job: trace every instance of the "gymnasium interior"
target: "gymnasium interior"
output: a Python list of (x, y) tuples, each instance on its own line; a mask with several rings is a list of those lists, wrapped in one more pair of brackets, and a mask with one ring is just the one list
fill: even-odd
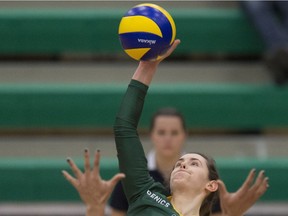
[[(136, 1), (0, 1), (0, 186), (0, 216), (76, 216), (85, 215), (85, 208), (76, 191), (63, 177), (61, 170), (71, 171), (66, 161), (66, 157), (72, 157), (83, 169), (83, 149), (88, 148), (92, 151), (101, 149), (101, 175), (107, 180), (119, 171), (113, 135), (113, 125), (115, 116), (126, 87), (138, 63), (125, 54), (118, 39), (118, 25), (124, 13), (133, 6), (142, 2)], [(241, 9), (237, 1), (152, 1), (168, 10), (176, 22), (177, 36), (182, 41), (175, 53), (162, 63), (150, 88), (139, 126), (139, 132), (146, 153), (152, 148), (148, 133), (149, 122), (151, 114), (161, 107), (172, 106), (180, 110), (185, 117), (189, 136), (185, 146), (185, 152), (194, 151), (207, 153), (215, 158), (221, 176), (230, 192), (237, 190), (245, 179), (250, 169), (264, 170), (269, 179), (269, 187), (267, 191), (245, 215), (250, 216), (288, 216), (288, 210), (288, 140), (288, 85), (277, 85), (263, 61), (264, 44), (256, 30)]]

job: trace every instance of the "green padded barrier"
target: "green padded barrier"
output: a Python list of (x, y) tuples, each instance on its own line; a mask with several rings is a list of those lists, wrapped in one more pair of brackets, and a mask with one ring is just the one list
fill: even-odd
[[(251, 129), (288, 127), (288, 117), (287, 113), (288, 107), (288, 87), (280, 87), (267, 85), (247, 85), (235, 84), (231, 85), (223, 84), (183, 84), (172, 85), (164, 84), (155, 84), (150, 88), (145, 105), (142, 118), (140, 122), (140, 127), (147, 127), (152, 113), (161, 107), (168, 106), (173, 106), (182, 111), (187, 121), (188, 128), (227, 129)], [(54, 85), (4, 84), (0, 86), (0, 129), (7, 129), (104, 129), (112, 129), (113, 122), (122, 97), (126, 89), (126, 85), (105, 84), (101, 85), (86, 85), (80, 84)]]
[(122, 13), (117, 10), (79, 10), (71, 9), (67, 10), (51, 9), (38, 9), (5, 9), (0, 11), (0, 26), (1, 32), (0, 37), (1, 41), (0, 50), (0, 54), (58, 54), (70, 52), (91, 53), (89, 52), (103, 53), (119, 51), (120, 47), (119, 41), (117, 38), (117, 30), (120, 19)]
[(251, 168), (256, 168), (257, 172), (263, 169), (265, 170), (265, 175), (269, 177), (269, 187), (266, 193), (261, 199), (263, 201), (288, 201), (288, 195), (287, 197), (288, 189), (281, 186), (286, 183), (288, 178), (288, 158), (273, 158), (260, 160), (253, 158), (247, 158), (237, 159), (233, 159), (220, 159), (216, 160), (217, 165), (221, 178), (225, 181), (228, 191), (234, 191), (238, 189), (246, 178)]
[[(34, 9), (1, 9), (0, 12), (0, 55), (23, 55), (28, 54), (33, 55), (37, 54), (44, 55), (59, 55), (67, 53), (89, 53), (98, 54), (125, 55), (120, 45), (117, 33), (120, 20), (123, 15), (129, 8), (105, 9)], [(175, 54), (189, 55), (194, 53), (223, 54), (258, 54), (262, 52), (263, 48), (263, 43), (260, 39), (256, 31), (245, 16), (240, 9), (217, 9), (213, 8), (193, 9), (179, 9), (167, 8), (174, 18), (177, 28), (177, 38), (181, 39), (183, 44), (178, 47)]]
[(197, 53), (208, 54), (236, 54), (240, 55), (251, 54), (260, 54), (263, 50), (263, 43), (255, 29), (240, 9), (212, 9), (207, 8), (205, 9), (187, 9), (180, 11), (175, 10), (174, 14), (172, 9), (172, 15), (175, 19), (177, 30), (177, 37), (181, 39), (182, 45), (176, 48), (176, 53), (187, 54), (193, 54)]
[[(64, 158), (62, 159), (53, 159), (49, 158), (43, 159), (18, 159), (8, 158), (6, 159), (0, 159), (0, 170), (1, 174), (0, 183), (0, 201), (55, 201), (53, 200), (62, 201), (70, 201), (79, 199), (74, 189), (63, 176), (61, 170), (67, 170), (72, 174), (71, 170)], [(104, 179), (110, 179), (117, 171), (118, 167), (118, 163), (115, 159), (103, 158), (101, 160), (101, 174)], [(80, 167), (84, 166), (82, 159), (74, 160)]]
[[(64, 178), (61, 173), (61, 169), (69, 170), (69, 166), (64, 159), (28, 159), (2, 158), (0, 161), (0, 171), (1, 175), (0, 182), (0, 201), (59, 201), (78, 201), (80, 200), (76, 191)], [(288, 158), (283, 158), (262, 160), (258, 160), (250, 158), (245, 158), (241, 159), (216, 159), (221, 178), (226, 182), (228, 191), (233, 191), (240, 187), (252, 167), (258, 170), (265, 169), (266, 174), (269, 178), (270, 187), (266, 193), (261, 199), (263, 201), (288, 201), (288, 188), (282, 186), (287, 183), (288, 175)], [(117, 160), (110, 158), (101, 158), (101, 173), (105, 179), (110, 178), (116, 173), (118, 169)], [(75, 162), (83, 167), (82, 158)]]

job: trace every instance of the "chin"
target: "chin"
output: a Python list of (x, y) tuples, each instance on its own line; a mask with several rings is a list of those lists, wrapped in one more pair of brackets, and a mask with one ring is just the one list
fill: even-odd
[(183, 177), (182, 179), (180, 178), (176, 178), (172, 180), (171, 181), (171, 186), (176, 187), (174, 186), (179, 187), (179, 185), (183, 185)]
[(188, 188), (184, 185), (186, 185), (185, 182), (186, 181), (182, 178), (175, 178), (177, 179), (173, 179), (170, 184), (172, 184), (169, 186), (173, 189), (172, 190), (178, 189), (177, 190), (179, 189), (184, 190), (182, 189), (186, 190)]

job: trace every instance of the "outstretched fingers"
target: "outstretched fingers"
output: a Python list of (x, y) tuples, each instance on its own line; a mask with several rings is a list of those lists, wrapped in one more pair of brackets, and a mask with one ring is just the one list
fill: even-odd
[(167, 52), (167, 56), (168, 56), (173, 53), (173, 52), (177, 47), (180, 43), (181, 41), (178, 39), (176, 39), (173, 43), (172, 45)]
[(258, 188), (256, 193), (259, 197), (260, 196), (265, 193), (266, 189), (267, 190), (269, 186), (269, 178), (267, 177), (265, 177), (262, 181), (260, 186)]
[(171, 46), (163, 56), (162, 55), (161, 61), (173, 53), (174, 51), (180, 43), (181, 41), (178, 39), (176, 39)]
[(68, 157), (67, 161), (71, 168), (73, 172), (77, 179), (78, 179), (82, 176), (82, 172), (81, 171), (70, 157), (69, 159)]
[(77, 187), (77, 179), (76, 179), (70, 175), (67, 171), (63, 170), (62, 173), (68, 182), (69, 182), (75, 187)]
[(89, 175), (90, 173), (90, 159), (89, 150), (86, 148), (85, 147), (84, 154), (84, 163), (85, 171), (85, 175)]
[(100, 157), (100, 150), (97, 150), (95, 153), (94, 162), (94, 166), (93, 171), (94, 175), (99, 177), (99, 171)]
[(251, 188), (252, 191), (257, 191), (263, 181), (265, 177), (265, 173), (264, 170), (261, 170), (258, 175), (255, 182)]
[(250, 170), (250, 171), (246, 179), (243, 184), (239, 189), (238, 192), (240, 196), (245, 195), (247, 192), (251, 187), (253, 183), (255, 176), (256, 171), (257, 170), (254, 169)]
[(257, 199), (264, 194), (267, 189), (269, 186), (269, 178), (267, 177), (265, 177), (265, 172), (262, 170), (259, 174), (256, 181), (254, 187), (253, 185), (253, 189), (255, 192), (255, 198)]

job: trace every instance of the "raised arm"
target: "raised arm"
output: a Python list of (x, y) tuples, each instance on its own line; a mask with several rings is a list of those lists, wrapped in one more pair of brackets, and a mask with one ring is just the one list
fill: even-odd
[(119, 162), (119, 167), (121, 172), (125, 173), (126, 177), (123, 181), (123, 186), (127, 199), (129, 203), (136, 199), (139, 194), (153, 184), (153, 181), (149, 174), (147, 167), (147, 161), (137, 131), (138, 124), (142, 111), (146, 94), (148, 90), (148, 87), (151, 82), (159, 64), (163, 59), (170, 55), (180, 42), (179, 40), (176, 40), (172, 46), (162, 58), (157, 61), (140, 62), (139, 65), (134, 74), (125, 94), (115, 121), (114, 130), (115, 139)]

